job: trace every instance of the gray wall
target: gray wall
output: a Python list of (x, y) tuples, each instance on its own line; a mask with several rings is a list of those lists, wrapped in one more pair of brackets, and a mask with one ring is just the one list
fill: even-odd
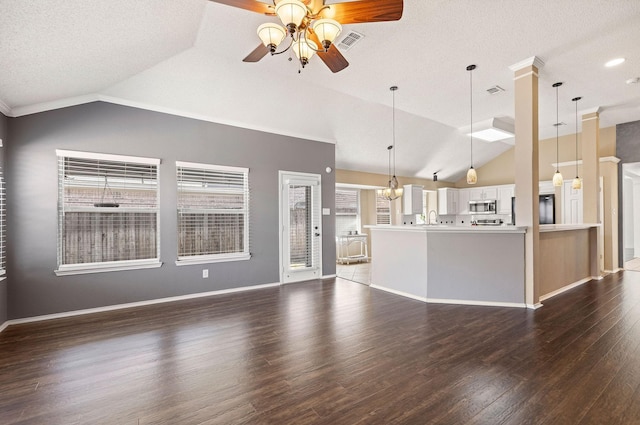
[[(8, 244), (10, 283), (8, 287), (8, 315), (11, 319), (238, 287), (279, 282), (278, 197), (278, 170), (295, 171), (322, 174), (322, 206), (331, 209), (331, 216), (323, 216), (323, 275), (335, 275), (334, 210), (335, 173), (325, 173), (326, 166), (335, 169), (335, 145), (309, 141), (99, 102), (16, 118), (9, 119), (9, 135), (12, 141), (6, 149), (8, 190), (11, 194), (8, 221), (10, 229)], [(63, 149), (160, 158), (161, 248), (162, 268), (58, 277), (53, 273), (56, 268), (57, 190), (57, 164), (55, 149)], [(176, 267), (177, 233), (175, 160), (248, 167), (251, 193), (251, 260)], [(204, 267), (209, 269), (209, 279), (201, 278)]]
[[(8, 317), (7, 311), (8, 307), (7, 294), (8, 278), (0, 282), (0, 325), (6, 321)], [(1, 113), (0, 114), (0, 138), (3, 142), (3, 146), (7, 145), (8, 122), (8, 118)], [(6, 149), (6, 147), (0, 147), (0, 166), (4, 170), (4, 152)]]
[[(616, 156), (621, 160), (618, 169), (618, 198), (619, 202), (618, 207), (618, 211), (623, 211), (623, 188), (624, 188), (622, 172), (622, 164), (629, 163), (640, 162), (640, 121), (630, 122), (631, 123), (620, 124), (616, 126)], [(624, 239), (623, 226), (624, 216), (620, 215), (618, 223), (618, 234), (622, 236), (618, 237), (619, 267), (624, 268)]]

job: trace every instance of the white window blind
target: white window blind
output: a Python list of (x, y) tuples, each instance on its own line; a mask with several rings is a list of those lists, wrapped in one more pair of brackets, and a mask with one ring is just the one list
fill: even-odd
[(106, 266), (114, 267), (135, 268), (151, 261), (159, 264), (159, 219), (158, 160), (152, 159), (57, 150), (59, 177), (58, 271), (100, 269), (104, 271)]
[(380, 225), (381, 224), (391, 224), (391, 214), (390, 201), (386, 199), (376, 190), (376, 223)]
[(336, 189), (335, 194), (336, 231), (336, 235), (346, 234), (350, 231), (360, 231), (359, 208), (359, 190), (355, 189)]
[(220, 166), (207, 164), (176, 162), (177, 169), (178, 263), (240, 260), (250, 258), (249, 205), (248, 168)]
[(0, 276), (5, 275), (6, 265), (6, 206), (5, 185), (3, 171), (0, 167)]

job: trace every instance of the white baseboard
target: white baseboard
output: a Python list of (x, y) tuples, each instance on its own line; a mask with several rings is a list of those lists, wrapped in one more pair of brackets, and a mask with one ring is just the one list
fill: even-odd
[(559, 289), (546, 294), (539, 297), (540, 301), (543, 301), (557, 295), (581, 285), (592, 280), (596, 280), (599, 278), (593, 277), (588, 277), (565, 286)]
[(485, 301), (469, 300), (447, 299), (441, 299), (427, 298), (427, 303), (452, 304), (466, 305), (481, 306), (502, 307), (519, 308), (525, 308), (528, 306), (524, 303), (501, 302), (495, 301)]
[(0, 332), (10, 325), (29, 323), (76, 316), (90, 314), (105, 312), (135, 307), (146, 306), (157, 304), (173, 302), (211, 296), (262, 289), (280, 286), (280, 283), (265, 284), (205, 292), (164, 298), (128, 303), (107, 306), (66, 312), (37, 316), (25, 318), (8, 320), (0, 328)]
[(423, 302), (427, 302), (426, 298), (404, 292), (373, 284), (371, 284), (370, 287), (376, 289), (391, 293), (397, 295), (409, 298)]
[(320, 278), (324, 280), (326, 279), (330, 279), (338, 277), (337, 276), (336, 274), (333, 274), (329, 275), (324, 275)]
[(427, 303), (449, 304), (466, 305), (483, 306), (521, 308), (528, 307), (523, 303), (515, 303), (491, 301), (462, 300), (454, 299), (441, 299), (422, 297), (404, 292), (372, 284), (370, 287), (372, 288), (381, 290), (401, 296)]
[(543, 304), (539, 302), (540, 303), (532, 304), (526, 304), (526, 308), (535, 310), (540, 308), (544, 305)]

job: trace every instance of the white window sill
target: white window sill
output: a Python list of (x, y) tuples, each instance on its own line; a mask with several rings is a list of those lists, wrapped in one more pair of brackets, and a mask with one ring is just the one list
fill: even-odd
[(248, 254), (240, 254), (226, 255), (224, 254), (212, 256), (200, 256), (186, 257), (180, 258), (175, 262), (176, 266), (194, 265), (203, 264), (216, 263), (220, 262), (243, 261), (250, 260), (252, 254), (246, 253)]
[(93, 263), (74, 265), (63, 265), (54, 271), (57, 276), (61, 276), (83, 274), (97, 273), (119, 271), (142, 269), (162, 267), (162, 262), (155, 260), (141, 260), (123, 261), (103, 263)]

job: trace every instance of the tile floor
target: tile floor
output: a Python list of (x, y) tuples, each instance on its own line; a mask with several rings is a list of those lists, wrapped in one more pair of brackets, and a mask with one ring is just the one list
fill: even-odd
[(637, 258), (637, 257), (625, 262), (624, 267), (625, 270), (638, 271), (640, 271), (640, 258)]
[(359, 262), (361, 263), (343, 264), (337, 263), (336, 268), (336, 273), (338, 277), (366, 285), (370, 285), (371, 279), (371, 262)]

